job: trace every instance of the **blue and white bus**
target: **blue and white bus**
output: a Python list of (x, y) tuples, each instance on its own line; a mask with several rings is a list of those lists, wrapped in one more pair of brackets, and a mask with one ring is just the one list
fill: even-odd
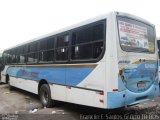
[(3, 64), (2, 77), (1, 81), (9, 84), (10, 85), (39, 95), (43, 106), (50, 107), (52, 106), (55, 100), (68, 102), (83, 105), (107, 109), (110, 109), (137, 104), (150, 100), (157, 96), (159, 91), (158, 82), (158, 72), (156, 38), (154, 25), (143, 19), (133, 15), (117, 12), (113, 12), (108, 14), (96, 17), (83, 22), (61, 30), (41, 37), (16, 46), (5, 50), (3, 53)]

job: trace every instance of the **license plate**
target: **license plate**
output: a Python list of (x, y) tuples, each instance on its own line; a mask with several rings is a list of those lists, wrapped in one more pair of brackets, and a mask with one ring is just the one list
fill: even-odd
[(137, 82), (137, 87), (144, 87), (145, 86), (145, 82), (139, 82), (138, 84)]

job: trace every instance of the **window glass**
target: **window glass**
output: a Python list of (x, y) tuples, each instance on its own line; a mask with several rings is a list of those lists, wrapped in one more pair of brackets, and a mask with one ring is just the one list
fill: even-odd
[(29, 48), (29, 53), (34, 52), (36, 52), (38, 49), (38, 44), (39, 43), (35, 42), (30, 44), (28, 50)]
[(72, 47), (72, 51), (73, 55), (72, 53), (72, 59), (91, 59), (92, 57), (92, 44), (88, 44), (84, 45), (81, 45)]
[[(33, 63), (41, 62), (39, 63), (56, 61), (65, 62), (69, 60), (67, 59), (78, 60), (89, 60), (96, 59), (101, 55), (104, 48), (105, 32), (105, 24), (104, 20), (99, 22), (95, 22), (95, 23), (83, 26), (74, 30), (70, 30), (70, 34), (72, 32), (71, 36), (67, 34), (64, 34), (56, 36), (56, 39), (52, 36), (44, 39), (37, 42), (35, 41), (16, 48), (10, 50), (5, 53), (5, 58), (7, 63), (26, 63), (24, 62)], [(70, 37), (72, 40), (72, 42), (70, 42)]]
[(20, 55), (22, 51), (21, 48), (22, 47), (18, 47), (17, 49), (16, 47), (16, 54), (19, 55)]
[(46, 50), (47, 48), (47, 40), (43, 39), (45, 40), (41, 40), (40, 43), (40, 50)]
[(54, 49), (54, 38), (52, 37), (53, 38), (49, 38), (47, 41), (47, 49)]
[(87, 29), (82, 29), (74, 31), (72, 34), (72, 42), (71, 55), (71, 59), (74, 60), (82, 60), (97, 59), (102, 53), (105, 36), (105, 27), (103, 22), (98, 23), (94, 24), (93, 24), (88, 27), (85, 28)]
[(73, 61), (75, 59), (94, 59), (98, 58), (101, 54), (103, 49), (103, 42), (99, 42), (95, 43), (82, 45), (73, 46), (72, 49), (72, 57)]
[(2, 56), (3, 60), (3, 61), (6, 65), (8, 62), (8, 53), (7, 52), (9, 51), (5, 51)]
[(39, 58), (39, 62), (50, 62), (54, 60), (54, 44), (55, 40), (54, 37), (49, 37), (41, 41), (40, 42), (40, 47)]
[(72, 45), (77, 44), (85, 43), (95, 41), (102, 40), (104, 36), (104, 24), (98, 24), (90, 27), (88, 27), (84, 29), (78, 30), (80, 31), (73, 32), (72, 36), (73, 42), (72, 40)]
[(7, 63), (12, 63), (12, 56), (10, 50), (7, 54)]
[(103, 42), (96, 42), (98, 43), (94, 43), (93, 46), (93, 57), (94, 59), (98, 58), (101, 54), (103, 49), (104, 49)]
[(10, 51), (6, 51), (3, 53), (3, 57), (4, 63), (9, 64), (7, 63), (11, 63), (12, 58), (11, 57)]
[(19, 58), (19, 60), (20, 58), (19, 63), (25, 63), (25, 55), (20, 55)]
[(61, 47), (68, 46), (69, 42), (69, 35), (65, 35), (61, 36), (58, 36), (57, 39), (57, 47)]
[(59, 61), (66, 61), (68, 58), (68, 48), (60, 48), (56, 50), (56, 60)]
[(102, 40), (104, 37), (104, 25), (102, 24), (100, 24), (93, 27), (93, 40), (92, 41)]
[(11, 63), (16, 63), (16, 50), (15, 49), (11, 49), (10, 53), (11, 55)]
[(68, 60), (68, 51), (69, 39), (69, 35), (61, 35), (63, 36), (58, 36), (57, 39), (57, 43), (56, 56), (56, 60), (59, 61), (64, 61)]
[(48, 51), (44, 51), (40, 52), (39, 57), (39, 62), (44, 62), (53, 61), (54, 57), (54, 50), (50, 50)]
[(151, 26), (142, 22), (132, 19), (124, 17), (117, 17), (118, 21), (118, 24), (119, 36), (121, 48), (125, 51), (140, 52), (145, 52), (154, 53), (155, 49), (155, 41), (154, 28)]
[(93, 37), (92, 39), (93, 35), (92, 37), (92, 29), (90, 28), (85, 29), (81, 30), (76, 33), (77, 37), (76, 38), (76, 43), (78, 44), (92, 41)]
[(28, 54), (28, 62), (31, 63), (36, 63), (38, 60), (38, 54), (36, 53), (32, 53)]

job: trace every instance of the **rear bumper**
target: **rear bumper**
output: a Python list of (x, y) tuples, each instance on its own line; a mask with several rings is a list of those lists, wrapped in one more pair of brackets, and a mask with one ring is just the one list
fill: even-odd
[(132, 105), (144, 102), (151, 100), (156, 97), (158, 96), (159, 92), (159, 85), (156, 83), (152, 85), (149, 89), (145, 91), (140, 93), (136, 93), (132, 92), (127, 89), (123, 91), (117, 92), (109, 92), (107, 95), (107, 101), (108, 99), (107, 104), (108, 106), (107, 107), (108, 109), (112, 109), (121, 107), (125, 106)]

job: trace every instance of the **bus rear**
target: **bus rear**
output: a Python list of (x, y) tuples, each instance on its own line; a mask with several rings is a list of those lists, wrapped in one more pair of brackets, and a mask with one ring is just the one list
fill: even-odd
[(117, 36), (117, 58), (119, 71), (118, 74), (118, 87), (117, 92), (115, 92), (108, 94), (108, 107), (111, 108), (115, 108), (130, 105), (132, 105), (150, 100), (157, 96), (158, 96), (159, 89), (158, 84), (158, 74), (157, 51), (155, 37), (155, 26), (146, 21), (142, 19), (135, 16), (129, 15), (128, 14), (116, 13), (115, 18), (116, 16)]

